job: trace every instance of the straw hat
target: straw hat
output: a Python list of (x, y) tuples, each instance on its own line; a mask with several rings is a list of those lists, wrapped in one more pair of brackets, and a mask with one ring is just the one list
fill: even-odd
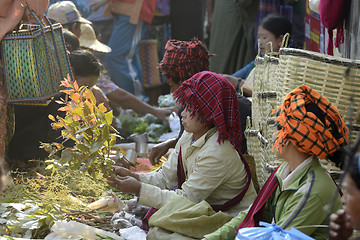
[(52, 4), (49, 6), (47, 14), (46, 14), (48, 18), (52, 19), (62, 24), (65, 24), (74, 22), (78, 22), (86, 24), (90, 24), (92, 23), (84, 18), (82, 18), (74, 3), (70, 1), (61, 1)]
[(93, 28), (90, 24), (81, 24), (80, 29), (81, 27), (81, 34), (79, 39), (80, 43), (80, 46), (83, 47), (96, 51), (106, 53), (111, 52), (111, 48), (105, 44), (104, 44), (97, 40), (94, 29)]

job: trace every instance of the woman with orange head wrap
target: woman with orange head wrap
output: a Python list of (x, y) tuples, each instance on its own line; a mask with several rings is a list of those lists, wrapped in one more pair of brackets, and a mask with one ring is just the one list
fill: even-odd
[[(294, 90), (285, 97), (283, 104), (274, 111), (277, 115), (276, 119), (278, 130), (274, 137), (275, 142), (273, 148), (276, 152), (278, 158), (286, 160), (271, 175), (266, 182), (249, 210), (241, 212), (238, 216), (215, 232), (206, 236), (207, 240), (222, 239), (235, 239), (236, 229), (258, 226), (260, 221), (272, 222), (287, 230), (293, 227), (316, 239), (327, 239), (328, 229), (318, 225), (328, 225), (328, 213), (323, 209), (331, 202), (333, 194), (339, 190), (331, 177), (321, 165), (319, 159), (328, 158), (341, 165), (340, 158), (336, 159), (336, 155), (341, 146), (347, 142), (348, 134), (348, 129), (338, 111), (326, 98), (307, 86), (303, 85)], [(338, 193), (332, 212), (341, 208), (340, 194)]]

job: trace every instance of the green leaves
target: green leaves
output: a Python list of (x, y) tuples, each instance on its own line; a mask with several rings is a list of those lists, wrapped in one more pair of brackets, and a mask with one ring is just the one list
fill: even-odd
[[(35, 238), (40, 235), (44, 235), (44, 233), (49, 233), (49, 225), (51, 225), (53, 221), (59, 217), (59, 214), (50, 204), (46, 203), (35, 204), (35, 203), (29, 201), (24, 203), (0, 203), (0, 229), (7, 229), (11, 233), (11, 237), (20, 237)], [(7, 239), (11, 239), (10, 237)]]
[[(46, 168), (51, 169), (55, 169), (60, 166), (68, 166), (72, 169), (80, 169), (87, 172), (94, 177), (97, 177), (100, 172), (107, 172), (110, 167), (112, 162), (109, 158), (110, 152), (115, 146), (117, 137), (120, 137), (115, 129), (111, 126), (113, 118), (113, 112), (107, 110), (103, 104), (97, 106), (95, 98), (92, 92), (85, 87), (80, 87), (69, 79), (64, 79), (61, 84), (67, 88), (61, 92), (67, 93), (67, 97), (56, 102), (64, 105), (58, 109), (66, 113), (66, 118), (56, 117), (49, 115), (49, 119), (53, 121), (52, 126), (53, 129), (62, 129), (61, 134), (64, 141), (61, 143), (41, 143), (41, 147), (45, 149), (51, 157), (58, 158), (57, 164), (52, 163)], [(63, 143), (70, 140), (75, 142), (74, 147), (65, 147)]]

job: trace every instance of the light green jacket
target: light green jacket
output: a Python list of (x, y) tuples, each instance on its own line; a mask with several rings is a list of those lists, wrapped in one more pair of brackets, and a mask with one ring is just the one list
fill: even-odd
[[(211, 205), (221, 205), (233, 198), (240, 193), (245, 186), (247, 181), (247, 175), (243, 164), (238, 153), (228, 140), (218, 144), (218, 132), (216, 128), (212, 128), (205, 134), (192, 144), (192, 133), (184, 132), (176, 145), (175, 150), (159, 171), (155, 172), (139, 174), (142, 185), (139, 198), (139, 204), (157, 208), (162, 207), (172, 194), (177, 194), (183, 196), (196, 204), (204, 200)], [(256, 192), (251, 181), (250, 186), (241, 202), (226, 212), (225, 213), (233, 217), (237, 216), (239, 212), (248, 208), (252, 203), (256, 196)], [(180, 147), (181, 146), (183, 164), (186, 176), (186, 180), (183, 184), (181, 189), (172, 190), (177, 184), (177, 164)]]
[[(309, 164), (305, 166), (298, 172), (294, 176), (290, 183), (284, 184), (283, 180), (280, 176), (287, 164), (283, 164), (279, 169), (275, 175), (279, 183), (275, 192), (266, 204), (265, 215), (264, 222), (275, 223), (287, 230), (293, 227), (316, 239), (327, 239), (328, 229), (319, 227), (307, 227), (310, 225), (328, 225), (328, 213), (324, 211), (324, 207), (330, 203), (333, 196), (334, 192), (338, 193), (338, 191), (337, 187), (325, 169), (323, 169), (318, 159), (314, 158)], [(235, 239), (235, 231), (245, 217), (248, 211), (243, 211), (236, 217), (219, 229), (211, 234), (204, 236), (209, 240)], [(339, 193), (338, 194), (332, 213), (342, 207)]]

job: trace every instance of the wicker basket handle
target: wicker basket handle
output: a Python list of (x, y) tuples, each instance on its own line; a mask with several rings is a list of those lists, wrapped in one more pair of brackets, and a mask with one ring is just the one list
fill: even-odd
[(290, 36), (289, 32), (288, 34), (287, 32), (283, 37), (282, 41), (281, 48), (287, 48), (289, 42)]
[(265, 55), (270, 54), (268, 53), (273, 53), (273, 46), (271, 41), (267, 43), (266, 42), (265, 51)]
[[(47, 58), (47, 60), (50, 66), (50, 58), (48, 50), (48, 43), (46, 39), (45, 32), (44, 28), (46, 27), (38, 16), (34, 10), (30, 9), (30, 8), (26, 2), (26, 7), (31, 13), (37, 21), (40, 26), (42, 34), (44, 41)], [(45, 16), (44, 17), (51, 30), (52, 40), (53, 40), (53, 44), (58, 62), (59, 67), (62, 74), (63, 76), (63, 70), (61, 64), (60, 58), (58, 52), (58, 48), (56, 44), (53, 26), (50, 20)], [(50, 73), (52, 77), (53, 79), (54, 77), (54, 75), (52, 69), (50, 69)], [(52, 85), (53, 90), (55, 90), (56, 86)]]

